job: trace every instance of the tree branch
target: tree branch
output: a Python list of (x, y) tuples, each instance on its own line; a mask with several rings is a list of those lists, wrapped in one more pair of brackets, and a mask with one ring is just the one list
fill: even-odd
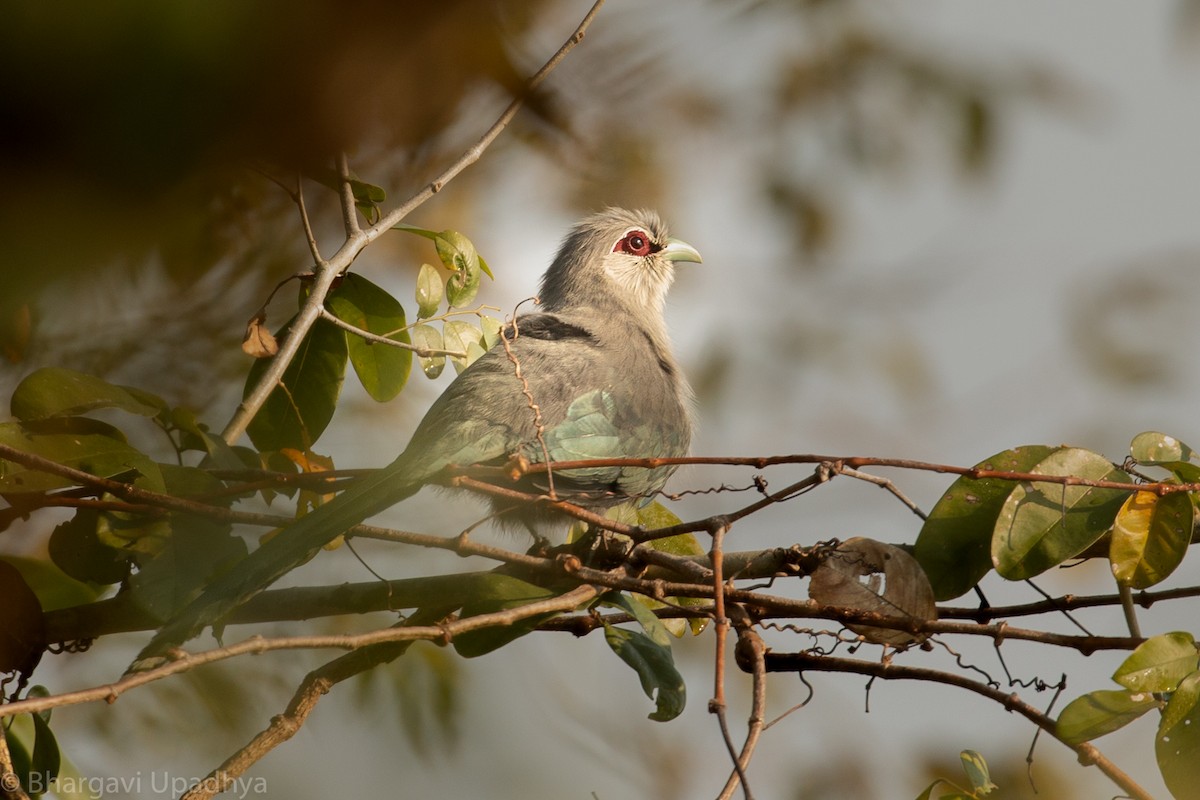
[(1134, 800), (1153, 800), (1151, 795), (1089, 743), (1075, 745), (1067, 743), (1057, 736), (1055, 720), (1023, 701), (1014, 693), (1006, 693), (987, 684), (971, 680), (961, 675), (931, 669), (902, 666), (889, 663), (869, 662), (803, 653), (776, 653), (768, 650), (764, 658), (767, 672), (841, 672), (865, 675), (886, 680), (916, 680), (936, 682), (968, 690), (1001, 704), (1005, 710), (1018, 713), (1077, 753), (1081, 763), (1096, 766)]

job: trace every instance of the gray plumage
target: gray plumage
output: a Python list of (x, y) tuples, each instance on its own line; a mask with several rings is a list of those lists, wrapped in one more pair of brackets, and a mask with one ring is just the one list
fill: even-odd
[[(587, 217), (571, 230), (542, 280), (539, 311), (518, 317), (506, 332), (508, 349), (499, 343), (464, 370), (429, 409), (404, 452), (391, 465), (354, 484), (334, 500), (293, 523), (216, 581), (158, 632), (139, 658), (147, 658), (189, 638), (302, 562), (348, 528), (411, 495), (450, 465), (499, 464), (518, 454), (535, 463), (596, 458), (678, 457), (687, 454), (691, 436), (691, 393), (672, 353), (662, 315), (676, 261), (701, 261), (697, 250), (671, 237), (655, 212), (612, 209)], [(553, 472), (554, 491), (560, 499), (597, 510), (628, 501), (647, 502), (664, 485), (673, 468), (601, 467)], [(547, 512), (533, 504), (499, 504), (502, 522), (532, 527), (547, 520)], [(543, 473), (514, 488), (544, 493), (549, 485)], [(541, 436), (524, 386), (516, 374), (516, 363), (540, 412)]]
[[(611, 209), (583, 220), (567, 237), (541, 284), (539, 313), (522, 315), (507, 331), (508, 349), (498, 344), (464, 371), (432, 406), (398, 461), (408, 476), (430, 478), (447, 465), (501, 462), (518, 453), (532, 462), (544, 462), (546, 451), (556, 461), (596, 458), (673, 457), (687, 454), (691, 436), (691, 392), (672, 354), (663, 319), (663, 304), (674, 275), (674, 260), (700, 260), (694, 248), (671, 239), (656, 213)], [(616, 467), (555, 472), (552, 479), (557, 496), (580, 505), (599, 509), (635, 498), (647, 498), (662, 487), (672, 470)], [(528, 524), (544, 517), (536, 507), (522, 504), (500, 520)], [(533, 402), (538, 406), (543, 434), (539, 442), (533, 409), (514, 367), (519, 364)], [(550, 489), (544, 475), (518, 488), (543, 492)]]

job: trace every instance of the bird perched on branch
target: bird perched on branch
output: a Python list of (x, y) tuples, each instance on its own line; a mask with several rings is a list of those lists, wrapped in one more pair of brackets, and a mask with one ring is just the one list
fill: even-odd
[[(515, 318), (499, 343), (464, 370), (429, 409), (404, 452), (390, 466), (356, 482), (335, 499), (297, 520), (212, 584), (160, 630), (138, 657), (145, 660), (189, 639), (296, 566), (352, 526), (415, 493), (450, 466), (504, 463), (515, 456), (533, 462), (686, 456), (691, 438), (691, 393), (671, 351), (662, 313), (677, 262), (701, 262), (700, 254), (690, 244), (671, 238), (657, 213), (612, 208), (585, 218), (571, 230), (541, 282), (540, 311)], [(648, 501), (668, 480), (672, 467), (599, 466), (528, 474), (514, 488), (553, 493), (558, 499), (596, 511), (630, 501)], [(492, 498), (502, 521), (532, 528), (554, 515), (544, 505)]]

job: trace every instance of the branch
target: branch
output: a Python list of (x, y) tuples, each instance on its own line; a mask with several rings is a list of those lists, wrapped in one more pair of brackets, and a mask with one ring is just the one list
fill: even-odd
[[(183, 800), (205, 800), (227, 789), (250, 767), (273, 749), (288, 740), (299, 730), (318, 701), (338, 683), (381, 664), (388, 663), (404, 653), (408, 645), (392, 643), (373, 647), (336, 659), (309, 674), (298, 689), (284, 714), (273, 719), (269, 727), (254, 738), (183, 796)], [(456, 625), (483, 617), (498, 618), (502, 614), (510, 619), (499, 624), (509, 624), (547, 611), (568, 610), (588, 602), (599, 594), (593, 587), (581, 586), (563, 595), (505, 611), (444, 623), (441, 627), (447, 640), (452, 636)], [(437, 612), (429, 612), (421, 621), (431, 617)]]
[(336, 649), (355, 650), (382, 643), (406, 642), (420, 639), (446, 641), (470, 631), (499, 626), (509, 626), (529, 617), (545, 613), (570, 611), (600, 594), (595, 587), (582, 585), (565, 594), (537, 601), (518, 607), (444, 622), (440, 624), (406, 627), (395, 627), (358, 634), (340, 634), (269, 638), (254, 636), (235, 644), (195, 653), (176, 648), (171, 654), (173, 660), (156, 667), (124, 676), (115, 682), (51, 696), (29, 698), (0, 706), (0, 718), (25, 713), (34, 713), (58, 707), (102, 700), (113, 704), (126, 691), (203, 665), (244, 655), (280, 650), (315, 649)]
[[(999, 703), (1008, 711), (1015, 711), (1076, 752), (1081, 763), (1096, 766), (1134, 800), (1153, 800), (1152, 796), (1090, 743), (1072, 745), (1057, 737), (1055, 721), (1036, 708), (1023, 701), (1014, 693), (1007, 693), (986, 684), (956, 674), (931, 669), (902, 666), (888, 663), (869, 662), (803, 653), (775, 653), (768, 650), (764, 657), (767, 672), (802, 672), (809, 671), (839, 672), (866, 675), (887, 680), (922, 680), (950, 685), (968, 690)], [(739, 662), (744, 670), (751, 665)]]

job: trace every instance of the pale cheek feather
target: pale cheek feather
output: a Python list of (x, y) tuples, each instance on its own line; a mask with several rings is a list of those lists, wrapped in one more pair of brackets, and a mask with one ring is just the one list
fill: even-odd
[(612, 280), (622, 286), (644, 306), (660, 311), (664, 308), (666, 294), (673, 280), (673, 273), (670, 263), (653, 257), (646, 259), (619, 254), (610, 254), (605, 263), (605, 271)]

